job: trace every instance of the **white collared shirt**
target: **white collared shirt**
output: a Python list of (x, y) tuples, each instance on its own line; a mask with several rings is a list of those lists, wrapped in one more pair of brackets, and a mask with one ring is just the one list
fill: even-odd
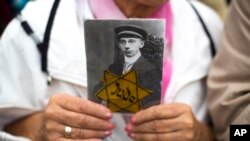
[(123, 74), (128, 73), (126, 72), (130, 71), (133, 66), (133, 65), (141, 56), (141, 52), (137, 52), (139, 53), (135, 54), (135, 56), (131, 57), (124, 56), (125, 60), (124, 66), (123, 69)]

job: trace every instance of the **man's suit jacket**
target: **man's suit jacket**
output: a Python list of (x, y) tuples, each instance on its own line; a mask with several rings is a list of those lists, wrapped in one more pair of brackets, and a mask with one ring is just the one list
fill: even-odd
[[(133, 65), (134, 66), (130, 69), (133, 70), (135, 70), (137, 73), (139, 84), (142, 87), (150, 90), (151, 92), (152, 90), (152, 94), (148, 96), (141, 102), (142, 108), (146, 108), (155, 104), (159, 104), (160, 103), (161, 93), (161, 86), (162, 74), (161, 70), (157, 68), (152, 64), (146, 60), (146, 59), (141, 56)], [(110, 72), (119, 76), (123, 75), (122, 74), (123, 68), (123, 62), (119, 62), (111, 65), (108, 69)]]
[(225, 27), (221, 43), (221, 48), (218, 53), (215, 59), (209, 74), (208, 83), (209, 110), (212, 118), (214, 130), (216, 136), (216, 140), (223, 141), (229, 141), (229, 128), (230, 124), (250, 124), (250, 7), (250, 0), (235, 0), (232, 4), (228, 19), (226, 20)]

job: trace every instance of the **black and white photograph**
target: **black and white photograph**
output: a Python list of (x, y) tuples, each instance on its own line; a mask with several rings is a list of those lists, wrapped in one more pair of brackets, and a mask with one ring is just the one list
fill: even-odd
[(133, 113), (157, 104), (160, 104), (161, 100), (161, 92), (162, 70), (164, 48), (165, 22), (162, 20), (140, 20), (134, 19), (132, 20), (87, 20), (84, 22), (85, 36), (85, 41), (87, 61), (88, 87), (88, 98), (91, 100), (105, 105), (114, 112)]

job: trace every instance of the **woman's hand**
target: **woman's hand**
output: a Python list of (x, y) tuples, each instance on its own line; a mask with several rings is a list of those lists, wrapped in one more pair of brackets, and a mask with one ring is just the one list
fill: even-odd
[(132, 116), (130, 123), (126, 126), (126, 130), (131, 138), (137, 141), (169, 141), (167, 140), (176, 141), (207, 141), (212, 140), (212, 135), (210, 129), (205, 125), (197, 121), (193, 114), (191, 109), (188, 105), (176, 103), (172, 104), (164, 104), (152, 107), (141, 111)]
[(110, 121), (112, 114), (109, 109), (103, 106), (90, 101), (81, 99), (81, 98), (65, 95), (53, 95), (50, 101), (44, 115), (45, 123), (45, 129), (47, 134), (47, 138), (49, 141), (53, 141), (57, 139), (66, 139), (64, 131), (66, 126), (72, 127), (72, 132), (69, 138), (73, 140), (76, 139), (99, 139), (104, 138), (111, 135), (114, 125)]
[[(71, 96), (62, 94), (57, 94), (52, 96), (47, 107), (44, 112), (37, 113), (13, 123), (6, 127), (7, 131), (16, 135), (25, 136), (32, 139), (32, 141), (58, 141), (56, 140), (65, 141), (77, 140), (75, 139), (86, 141), (97, 141), (110, 135), (114, 126), (111, 122), (112, 114), (109, 109), (103, 106), (87, 100), (82, 99), (78, 97)], [(72, 131), (69, 137), (65, 135), (65, 130), (64, 132), (66, 126), (72, 127)], [(30, 130), (16, 130), (16, 126), (19, 129), (32, 129)], [(41, 125), (34, 128), (29, 128), (34, 125)], [(21, 133), (25, 131), (27, 133)]]

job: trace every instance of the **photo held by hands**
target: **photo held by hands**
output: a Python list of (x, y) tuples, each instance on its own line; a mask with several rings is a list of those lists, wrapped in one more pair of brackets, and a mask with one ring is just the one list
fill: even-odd
[[(162, 79), (162, 68), (164, 52), (165, 20), (147, 20), (131, 19), (129, 20), (87, 20), (84, 22), (85, 32), (85, 38), (87, 63), (88, 85), (88, 99), (105, 106), (113, 112), (113, 117), (120, 117), (116, 124), (123, 128), (122, 133), (127, 133), (128, 139), (125, 135), (122, 140), (160, 140), (158, 141), (169, 139), (178, 138), (181, 140), (200, 140), (202, 134), (199, 130), (205, 130), (209, 133), (205, 135), (206, 139), (210, 140), (210, 130), (204, 125), (198, 122), (195, 118), (191, 109), (188, 105), (181, 103), (171, 103), (167, 104), (161, 103), (162, 99), (161, 89)], [(172, 70), (163, 70), (166, 72)]]

